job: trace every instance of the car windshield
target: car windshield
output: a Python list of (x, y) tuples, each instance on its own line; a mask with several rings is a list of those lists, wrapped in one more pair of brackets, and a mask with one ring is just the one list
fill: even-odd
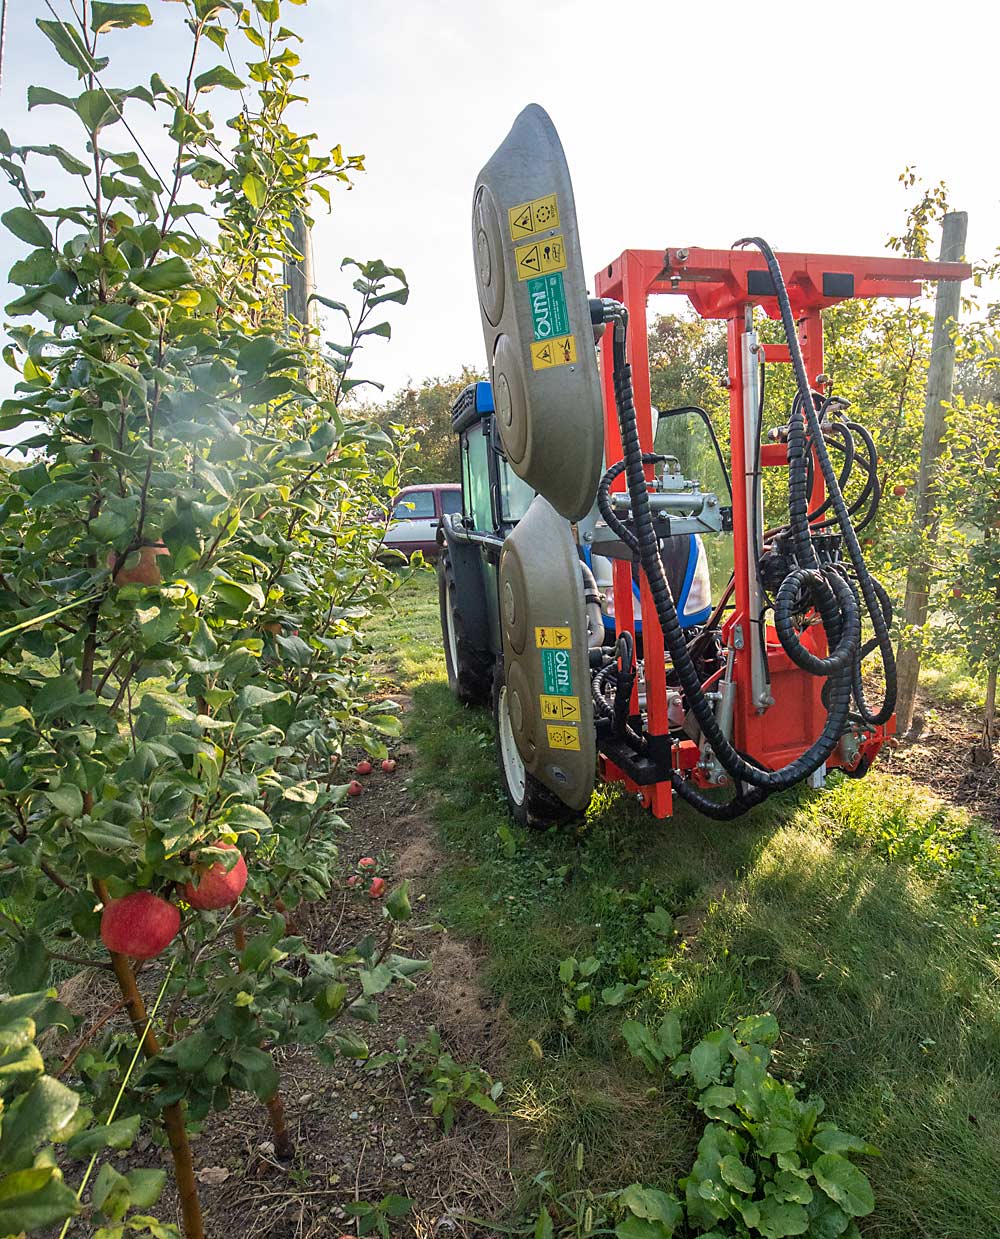
[(400, 496), (394, 505), (391, 519), (397, 520), (416, 519), (426, 519), (435, 517), (435, 509), (433, 491), (417, 491)]

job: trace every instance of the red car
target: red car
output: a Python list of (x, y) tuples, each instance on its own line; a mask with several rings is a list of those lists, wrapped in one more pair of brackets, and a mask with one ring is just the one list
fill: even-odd
[(460, 484), (423, 484), (404, 488), (393, 500), (390, 522), (384, 540), (384, 547), (403, 553), (408, 558), (419, 549), (427, 559), (435, 559), (439, 550), (436, 537), (441, 516), (447, 513), (462, 513), (462, 493)]

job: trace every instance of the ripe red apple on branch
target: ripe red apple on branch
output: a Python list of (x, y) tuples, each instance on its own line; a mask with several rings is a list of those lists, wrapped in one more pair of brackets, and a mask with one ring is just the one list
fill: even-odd
[(136, 891), (106, 903), (102, 912), (100, 931), (102, 940), (109, 951), (135, 959), (149, 959), (159, 955), (178, 933), (181, 921), (180, 913), (176, 905), (148, 891)]
[(236, 862), (228, 871), (223, 860), (216, 861), (203, 870), (194, 882), (188, 882), (184, 888), (184, 896), (193, 908), (200, 910), (215, 910), (235, 905), (247, 884), (248, 872), (245, 860), (235, 845), (218, 841), (211, 846), (219, 849), (238, 853)]

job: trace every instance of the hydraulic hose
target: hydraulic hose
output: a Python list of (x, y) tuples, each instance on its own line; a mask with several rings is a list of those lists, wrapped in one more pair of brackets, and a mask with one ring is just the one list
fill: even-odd
[[(831, 676), (830, 706), (826, 724), (817, 740), (796, 760), (777, 771), (765, 770), (750, 762), (732, 745), (717, 722), (712, 705), (701, 690), (700, 678), (690, 655), (668, 585), (653, 524), (639, 438), (626, 345), (627, 310), (613, 302), (605, 305), (609, 320), (614, 322), (613, 349), (613, 382), (623, 449), (623, 462), (630, 498), (635, 542), (665, 640), (686, 701), (722, 766), (734, 779), (760, 789), (765, 795), (739, 795), (740, 806), (718, 806), (689, 787), (676, 771), (671, 781), (681, 795), (735, 816), (770, 793), (803, 780), (824, 763), (839, 742), (847, 720), (851, 693), (851, 674), (845, 666)], [(820, 612), (831, 650), (835, 650), (845, 632), (853, 636), (856, 628), (841, 623), (837, 605), (838, 597), (817, 571), (801, 578), (802, 589), (819, 594)], [(807, 535), (802, 544), (809, 568), (818, 568)], [(802, 492), (801, 519), (806, 517), (803, 467), (800, 484)], [(804, 427), (790, 439), (805, 439)], [(860, 621), (856, 621), (857, 640), (860, 636)]]
[[(803, 407), (817, 458), (833, 503), (834, 512), (874, 630), (885, 673), (886, 691), (882, 706), (876, 713), (861, 712), (870, 725), (880, 725), (889, 720), (895, 710), (897, 686), (894, 654), (881, 602), (861, 551), (860, 545), (823, 438), (821, 425), (815, 407), (796, 330), (791, 304), (779, 264), (769, 244), (760, 237), (742, 239), (737, 245), (752, 244), (762, 253), (773, 282), (798, 388), (800, 413)], [(862, 709), (863, 699), (856, 704)]]

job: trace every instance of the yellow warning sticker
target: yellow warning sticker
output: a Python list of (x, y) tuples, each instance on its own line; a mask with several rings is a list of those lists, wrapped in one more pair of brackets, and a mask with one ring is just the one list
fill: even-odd
[(573, 726), (558, 726), (550, 723), (546, 725), (548, 746), (553, 749), (580, 751), (581, 747), (579, 730)]
[(578, 360), (574, 335), (557, 337), (548, 341), (537, 341), (530, 344), (532, 363), (533, 369), (537, 370), (574, 363)]
[(558, 227), (560, 222), (556, 194), (550, 194), (519, 205), (509, 209), (509, 227), (512, 240), (517, 241), (524, 237)]
[(566, 256), (563, 237), (557, 236), (550, 239), (515, 247), (515, 256), (518, 276), (519, 280), (525, 280), (547, 273), (564, 269), (566, 265)]
[(576, 696), (552, 696), (543, 694), (539, 697), (542, 716), (547, 719), (559, 720), (565, 722), (579, 722), (581, 718), (580, 699)]
[(536, 647), (542, 649), (572, 649), (572, 630), (568, 627), (535, 627)]

